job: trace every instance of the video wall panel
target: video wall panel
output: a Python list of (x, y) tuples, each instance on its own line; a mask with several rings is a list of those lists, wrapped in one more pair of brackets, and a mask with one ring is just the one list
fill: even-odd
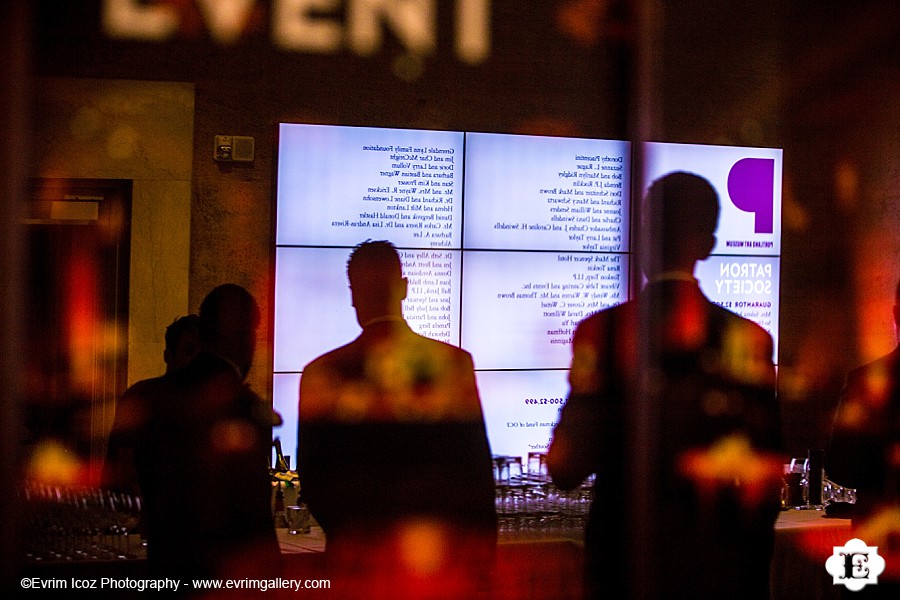
[[(388, 239), (399, 248), (410, 290), (402, 311), (416, 332), (465, 348), (473, 357), (493, 453), (523, 455), (546, 448), (568, 389), (567, 378), (573, 330), (586, 315), (628, 300), (633, 246), (631, 236), (631, 146), (622, 141), (496, 134), (310, 125), (282, 123), (279, 128), (276, 218), (273, 399), (285, 422), (276, 432), (286, 449), (296, 448), (297, 383), (305, 364), (321, 354), (350, 341), (359, 334), (346, 277), (346, 261), (353, 247), (366, 239)], [(643, 189), (656, 177), (672, 170), (690, 170), (706, 177), (717, 187), (724, 206), (715, 255), (697, 269), (702, 288), (711, 299), (757, 321), (777, 337), (781, 159), (780, 150), (650, 143), (645, 148), (648, 168)]]

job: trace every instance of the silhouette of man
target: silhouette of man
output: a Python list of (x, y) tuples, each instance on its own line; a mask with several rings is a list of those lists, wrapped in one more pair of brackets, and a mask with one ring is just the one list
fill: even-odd
[[(876, 586), (867, 586), (858, 592), (848, 592), (845, 597), (900, 597), (900, 549), (895, 540), (900, 539), (900, 389), (897, 384), (900, 374), (900, 344), (893, 351), (848, 373), (838, 406), (829, 447), (826, 456), (826, 471), (831, 481), (857, 490), (857, 497), (853, 515), (853, 523), (860, 537), (869, 545), (878, 546), (880, 555), (886, 558), (888, 567)], [(900, 281), (895, 290), (893, 313), (895, 325), (900, 327)]]
[(398, 252), (389, 241), (367, 241), (354, 248), (347, 265), (352, 301), (362, 332), (355, 340), (312, 361), (302, 372), (299, 396), (299, 474), (302, 496), (326, 534), (329, 559), (349, 597), (361, 592), (367, 597), (470, 597), (481, 589), (496, 538), (492, 465), (471, 356), (459, 348), (413, 333), (401, 314), (407, 286)]
[(199, 315), (200, 352), (187, 364), (158, 378), (141, 381), (129, 388), (121, 401), (110, 442), (111, 448), (128, 447), (133, 453), (140, 488), (144, 499), (144, 523), (148, 549), (148, 567), (153, 575), (168, 577), (236, 577), (273, 576), (279, 574), (280, 555), (271, 514), (271, 485), (267, 467), (271, 442), (272, 410), (243, 383), (253, 359), (256, 329), (260, 318), (256, 302), (243, 287), (226, 283), (213, 289), (201, 304)]
[[(696, 263), (708, 257), (714, 245), (719, 213), (718, 195), (705, 179), (689, 173), (672, 173), (652, 183), (644, 202), (642, 239), (651, 245), (642, 265), (648, 282), (636, 299), (590, 316), (580, 323), (574, 335), (569, 397), (561, 413), (549, 451), (548, 464), (553, 481), (564, 490), (578, 485), (590, 474), (595, 473), (594, 498), (586, 528), (586, 589), (589, 597), (629, 597), (630, 544), (636, 544), (655, 571), (652, 584), (659, 598), (767, 598), (774, 523), (780, 508), (780, 459), (772, 455), (780, 449), (780, 429), (771, 338), (761, 327), (714, 304), (703, 295), (693, 274)], [(640, 394), (650, 407), (650, 438), (654, 445), (648, 461), (651, 504), (628, 496), (631, 455), (639, 451), (626, 431)], [(631, 507), (643, 505), (650, 514), (650, 537), (636, 540), (632, 535)]]
[[(139, 428), (146, 417), (146, 409), (136, 401), (139, 400), (127, 391), (119, 402), (116, 413), (116, 420), (112, 429), (105, 470), (110, 485), (133, 494), (141, 494), (135, 467), (134, 448), (125, 433)], [(189, 314), (175, 319), (165, 330), (165, 345), (163, 356), (166, 374), (189, 363), (199, 351), (199, 317), (195, 314)], [(138, 389), (144, 384), (135, 384)]]

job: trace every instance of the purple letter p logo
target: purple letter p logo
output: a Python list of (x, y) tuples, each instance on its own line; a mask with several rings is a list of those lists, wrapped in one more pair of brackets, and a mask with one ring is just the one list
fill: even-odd
[(754, 213), (755, 217), (754, 233), (773, 233), (774, 229), (773, 222), (774, 200), (774, 159), (745, 158), (736, 162), (732, 167), (728, 176), (727, 186), (729, 195), (733, 204), (742, 211)]

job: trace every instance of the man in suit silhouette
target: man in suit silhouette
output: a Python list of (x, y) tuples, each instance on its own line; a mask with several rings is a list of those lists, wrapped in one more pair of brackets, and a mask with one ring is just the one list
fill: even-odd
[(226, 283), (213, 289), (201, 304), (199, 315), (200, 351), (186, 364), (159, 377), (136, 383), (127, 390), (119, 404), (110, 443), (113, 458), (125, 450), (132, 455), (144, 504), (144, 522), (149, 572), (160, 577), (202, 578), (269, 577), (280, 575), (280, 555), (271, 512), (271, 485), (268, 468), (274, 412), (243, 382), (252, 364), (260, 315), (256, 302), (245, 288)]
[(371, 241), (360, 244), (352, 253), (347, 268), (353, 304), (362, 332), (355, 340), (312, 361), (303, 371), (299, 391), (299, 474), (303, 498), (327, 536), (327, 553), (349, 597), (361, 592), (367, 597), (467, 597), (483, 591), (496, 534), (492, 464), (471, 355), (459, 348), (414, 333), (402, 316), (402, 302), (408, 292), (400, 258), (392, 243)]
[[(889, 353), (848, 373), (837, 409), (830, 443), (826, 456), (826, 472), (830, 480), (843, 486), (856, 489), (857, 497), (853, 512), (853, 523), (860, 537), (869, 545), (878, 546), (880, 555), (887, 559), (888, 570), (883, 573), (877, 586), (866, 586), (862, 591), (845, 593), (844, 597), (885, 598), (900, 598), (900, 548), (894, 540), (900, 538), (900, 385), (900, 345)], [(895, 325), (900, 326), (900, 281), (895, 290), (893, 313)]]
[[(719, 210), (717, 193), (705, 179), (689, 173), (672, 173), (652, 183), (644, 202), (642, 235), (648, 251), (642, 261), (647, 283), (635, 300), (594, 314), (579, 324), (574, 335), (569, 398), (561, 413), (549, 451), (549, 469), (555, 483), (565, 490), (578, 485), (590, 474), (596, 474), (593, 500), (586, 529), (586, 587), (589, 597), (629, 597), (639, 577), (653, 578), (646, 584), (659, 598), (766, 598), (768, 593), (768, 569), (780, 499), (780, 423), (775, 391), (772, 338), (761, 327), (714, 304), (704, 296), (693, 274), (696, 263), (706, 258), (714, 246)], [(647, 476), (645, 488), (631, 487), (636, 476)], [(640, 499), (629, 494), (640, 488), (648, 495)], [(637, 415), (647, 429), (631, 424)], [(646, 434), (638, 443), (632, 434), (642, 431)], [(636, 471), (633, 456), (643, 457)], [(634, 572), (648, 566), (654, 573)]]

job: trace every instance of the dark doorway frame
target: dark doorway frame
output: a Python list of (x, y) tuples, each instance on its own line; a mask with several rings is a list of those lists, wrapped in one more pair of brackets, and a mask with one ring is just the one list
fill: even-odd
[(25, 210), (25, 299), (25, 416), (29, 444), (40, 444), (44, 439), (59, 442), (85, 469), (79, 469), (79, 476), (97, 485), (106, 450), (106, 442), (115, 414), (115, 403), (125, 390), (127, 378), (132, 181), (119, 179), (58, 179), (42, 178), (31, 180)]

